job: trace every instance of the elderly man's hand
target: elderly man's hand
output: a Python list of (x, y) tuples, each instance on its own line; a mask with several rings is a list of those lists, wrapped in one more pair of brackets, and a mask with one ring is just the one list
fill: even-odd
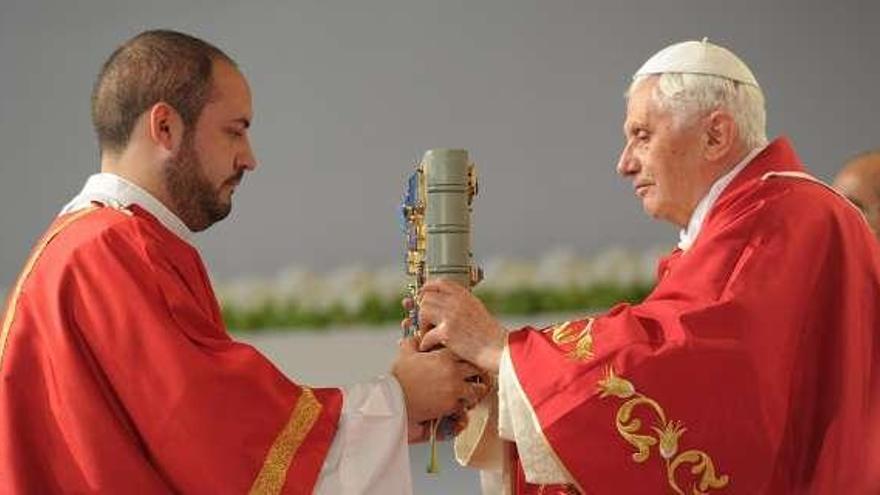
[[(473, 380), (482, 373), (472, 365), (460, 359), (446, 348), (428, 352), (419, 352), (415, 339), (408, 338), (401, 341), (399, 353), (392, 367), (392, 373), (401, 385), (405, 398), (408, 420), (411, 430), (424, 421), (450, 415), (459, 414), (478, 403), (489, 392), (489, 385)], [(418, 439), (422, 434), (417, 431), (409, 431), (410, 441)]]
[(420, 329), (424, 335), (419, 348), (425, 350), (441, 345), (446, 346), (460, 357), (491, 373), (497, 373), (501, 354), (503, 350), (507, 332), (503, 327), (488, 311), (482, 303), (465, 288), (458, 284), (448, 280), (436, 279), (425, 284), (420, 291), (419, 312), (418, 318)]

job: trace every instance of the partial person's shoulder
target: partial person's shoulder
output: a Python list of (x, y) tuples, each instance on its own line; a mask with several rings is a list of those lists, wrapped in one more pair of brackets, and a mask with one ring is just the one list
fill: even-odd
[(851, 203), (825, 183), (807, 174), (798, 172), (770, 172), (757, 179), (739, 200), (741, 208), (750, 206), (755, 209), (762, 223), (774, 229), (783, 228), (793, 231), (799, 231), (804, 235), (811, 235), (810, 232), (820, 232), (840, 231), (839, 227), (843, 226), (856, 227), (864, 221), (860, 213)]
[(60, 216), (53, 224), (48, 235), (52, 235), (52, 229), (59, 229), (51, 242), (56, 249), (71, 252), (79, 252), (96, 248), (127, 257), (149, 257), (148, 252), (154, 251), (153, 247), (167, 246), (169, 242), (174, 243), (173, 234), (165, 232), (155, 219), (142, 214), (132, 209), (95, 205)]
[(717, 229), (745, 229), (753, 235), (770, 235), (777, 237), (787, 231), (786, 236), (803, 237), (816, 237), (821, 232), (832, 234), (840, 231), (839, 226), (844, 225), (857, 229), (864, 220), (859, 213), (848, 201), (827, 185), (807, 174), (800, 172), (768, 172), (750, 179), (722, 196), (706, 223)]
[(848, 200), (830, 186), (808, 174), (795, 172), (770, 172), (761, 177), (756, 189), (756, 195), (772, 198), (768, 205), (781, 213), (799, 213), (803, 215), (812, 212), (816, 214), (852, 216), (858, 216), (858, 211)]
[(726, 194), (722, 195), (717, 204), (719, 212), (738, 214), (745, 210), (752, 210), (758, 208), (765, 210), (793, 208), (803, 209), (808, 206), (825, 207), (835, 209), (847, 206), (846, 200), (830, 187), (808, 174), (799, 172), (769, 172), (752, 179)]

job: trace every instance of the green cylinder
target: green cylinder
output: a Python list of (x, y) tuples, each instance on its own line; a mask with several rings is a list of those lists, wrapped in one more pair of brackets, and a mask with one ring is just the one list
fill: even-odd
[(422, 162), (426, 183), (426, 243), (426, 278), (442, 277), (453, 280), (466, 287), (470, 287), (472, 283), (471, 268), (471, 234), (470, 209), (471, 191), (469, 184), (471, 170), (467, 151), (462, 149), (433, 149), (425, 152)]

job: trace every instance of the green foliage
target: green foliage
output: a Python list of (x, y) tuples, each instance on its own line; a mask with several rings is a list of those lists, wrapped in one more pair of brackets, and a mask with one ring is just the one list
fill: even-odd
[[(222, 314), (228, 328), (238, 331), (251, 331), (263, 329), (319, 329), (350, 325), (383, 325), (401, 320), (405, 316), (400, 303), (403, 296), (403, 292), (399, 297), (389, 299), (383, 298), (376, 294), (368, 294), (355, 310), (347, 309), (338, 303), (323, 309), (306, 309), (295, 301), (281, 301), (269, 300), (254, 308), (241, 308), (229, 303), (222, 304)], [(610, 284), (599, 284), (587, 287), (549, 288), (526, 287), (503, 291), (476, 288), (475, 293), (495, 315), (533, 315), (541, 313), (585, 311), (606, 308), (621, 302), (638, 303), (649, 294), (651, 287), (644, 284), (625, 286)]]
[(574, 311), (608, 307), (621, 302), (638, 302), (644, 299), (650, 291), (650, 287), (645, 285), (620, 286), (609, 284), (603, 284), (587, 287), (549, 288), (521, 288), (506, 292), (476, 289), (475, 293), (493, 313), (501, 315), (532, 315), (542, 313)]

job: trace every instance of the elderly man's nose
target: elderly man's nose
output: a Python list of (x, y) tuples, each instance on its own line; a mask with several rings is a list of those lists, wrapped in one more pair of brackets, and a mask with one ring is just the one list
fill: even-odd
[(617, 172), (622, 176), (627, 176), (638, 172), (638, 167), (636, 161), (634, 160), (630, 151), (629, 144), (622, 151), (616, 167)]

